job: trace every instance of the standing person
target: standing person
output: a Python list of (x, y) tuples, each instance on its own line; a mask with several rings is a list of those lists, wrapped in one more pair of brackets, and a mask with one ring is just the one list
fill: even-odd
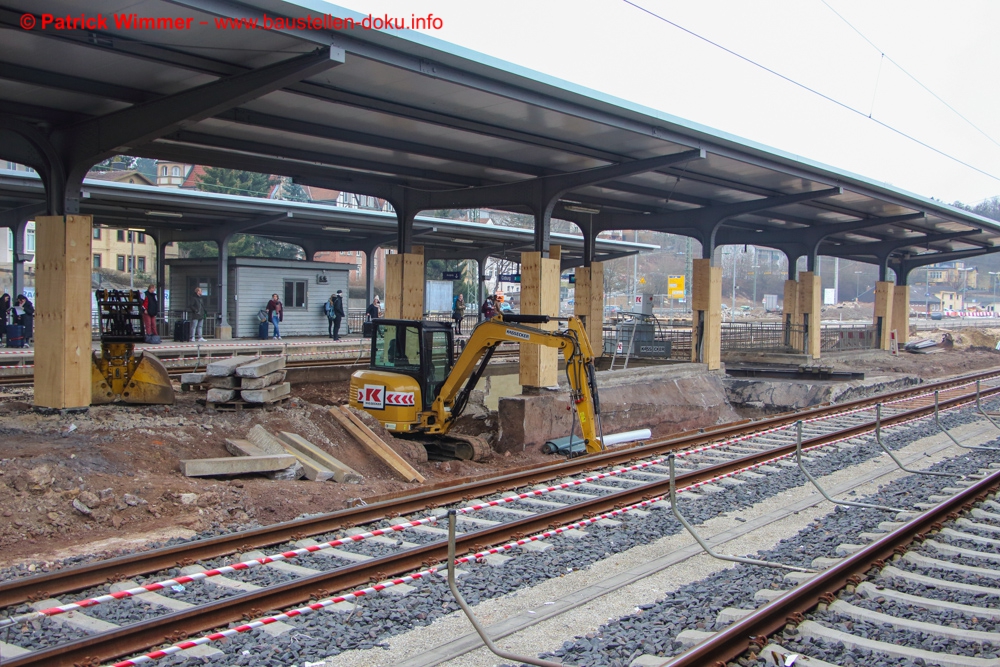
[(6, 337), (6, 325), (10, 323), (9, 317), (12, 306), (11, 297), (9, 293), (4, 292), (0, 298), (0, 337)]
[(335, 311), (334, 307), (335, 295), (331, 294), (324, 306), (324, 312), (328, 319), (328, 335), (330, 338), (334, 338), (334, 329)]
[(462, 333), (461, 327), (463, 318), (464, 318), (466, 307), (463, 294), (459, 294), (455, 302), (452, 316), (455, 323), (455, 330), (457, 334), (461, 335)]
[(484, 320), (489, 320), (493, 318), (495, 314), (495, 298), (493, 295), (489, 295), (484, 302), (480, 309), (480, 311), (484, 318)]
[(16, 313), (14, 323), (24, 326), (24, 331), (23, 335), (25, 342), (31, 341), (33, 337), (33, 319), (35, 312), (33, 304), (24, 294), (19, 294), (16, 300)]
[(158, 301), (155, 284), (150, 284), (144, 295), (142, 314), (144, 332), (146, 336), (154, 336), (158, 335), (156, 319), (159, 313)]
[(381, 312), (379, 296), (375, 295), (372, 302), (367, 308), (366, 311), (366, 317), (369, 321), (381, 317)]
[(342, 320), (346, 314), (343, 302), (343, 291), (338, 289), (336, 293), (332, 298), (333, 318), (333, 340), (340, 340), (339, 330)]
[(190, 342), (205, 342), (203, 335), (203, 325), (207, 309), (205, 298), (200, 287), (196, 287), (188, 309), (190, 313), (192, 321)]
[(276, 292), (267, 304), (266, 311), (269, 321), (274, 325), (274, 340), (281, 340), (279, 324), (283, 319), (283, 306)]

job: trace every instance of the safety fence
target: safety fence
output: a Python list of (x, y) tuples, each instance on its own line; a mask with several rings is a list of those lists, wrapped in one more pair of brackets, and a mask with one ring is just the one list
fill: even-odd
[(839, 325), (823, 327), (821, 331), (821, 351), (836, 351), (873, 349), (878, 347), (877, 334), (877, 326), (870, 324), (857, 324), (855, 325)]

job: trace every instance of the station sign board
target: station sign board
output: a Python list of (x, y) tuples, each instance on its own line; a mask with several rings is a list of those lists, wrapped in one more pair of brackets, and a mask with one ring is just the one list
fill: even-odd
[(498, 277), (501, 282), (516, 283), (521, 283), (521, 273), (514, 273), (512, 274), (499, 274)]
[(685, 298), (686, 281), (684, 275), (670, 275), (668, 278), (667, 292), (670, 299), (681, 299)]
[(451, 280), (453, 281), (461, 279), (461, 271), (442, 271), (442, 280)]

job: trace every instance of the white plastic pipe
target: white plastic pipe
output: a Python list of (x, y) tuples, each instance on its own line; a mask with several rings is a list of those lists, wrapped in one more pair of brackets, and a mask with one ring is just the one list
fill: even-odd
[(602, 441), (605, 447), (641, 440), (645, 440), (651, 438), (651, 431), (648, 429), (642, 429), (608, 435), (604, 436)]

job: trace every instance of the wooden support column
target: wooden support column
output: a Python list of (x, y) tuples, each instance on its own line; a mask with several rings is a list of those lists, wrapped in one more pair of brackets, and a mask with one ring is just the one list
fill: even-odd
[(92, 216), (69, 215), (36, 217), (36, 309), (34, 325), (35, 351), (35, 379), (34, 402), (36, 406), (58, 409), (87, 408), (91, 402), (91, 266)]
[(784, 285), (782, 322), (785, 327), (785, 344), (796, 350), (802, 351), (804, 343), (801, 333), (797, 330), (801, 322), (799, 295), (799, 281), (790, 279), (785, 281)]
[(603, 314), (604, 292), (604, 277), (603, 262), (593, 262), (590, 266), (576, 267), (575, 272), (574, 315), (580, 317), (588, 334), (589, 341), (596, 357), (603, 356)]
[(893, 292), (892, 326), (897, 332), (897, 341), (900, 346), (908, 341), (909, 319), (910, 311), (910, 290), (908, 285), (895, 285)]
[(385, 318), (419, 320), (423, 318), (424, 304), (424, 258), (422, 253), (396, 253), (386, 256)]
[(821, 278), (811, 271), (799, 272), (798, 302), (799, 320), (806, 328), (803, 344), (803, 351), (813, 359), (820, 359), (821, 335)]
[(722, 268), (711, 266), (711, 259), (693, 259), (692, 264), (692, 306), (693, 312), (692, 327), (692, 361), (706, 364), (709, 370), (718, 370), (721, 366), (721, 313), (722, 291)]
[[(521, 314), (543, 314), (558, 317), (559, 307), (560, 260), (543, 257), (541, 252), (522, 252), (521, 257), (521, 277), (520, 310)], [(558, 353), (555, 349), (522, 343), (520, 351), (520, 384), (524, 387), (549, 387), (558, 385)], [(555, 321), (538, 327), (548, 330), (555, 330), (558, 325)]]
[(892, 317), (893, 311), (894, 283), (886, 281), (877, 281), (875, 291), (874, 314), (873, 322), (876, 327), (876, 344), (879, 349), (888, 350), (890, 346), (890, 332), (894, 326)]

